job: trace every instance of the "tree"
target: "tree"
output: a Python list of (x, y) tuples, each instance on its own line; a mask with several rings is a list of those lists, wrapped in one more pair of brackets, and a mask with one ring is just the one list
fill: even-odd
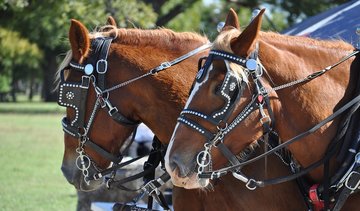
[[(24, 80), (34, 81), (34, 77), (40, 76), (40, 72), (38, 69), (43, 55), (39, 48), (34, 43), (30, 43), (27, 39), (22, 38), (19, 33), (4, 29), (0, 28), (0, 93), (6, 93), (11, 91), (11, 94), (13, 101), (16, 101), (15, 93), (17, 89), (17, 85), (20, 80)], [(31, 91), (32, 86), (30, 86)]]

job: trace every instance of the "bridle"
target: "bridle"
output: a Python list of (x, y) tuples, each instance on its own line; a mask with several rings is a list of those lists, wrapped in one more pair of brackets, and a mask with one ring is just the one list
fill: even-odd
[[(181, 112), (178, 121), (186, 125), (200, 133), (206, 137), (208, 141), (204, 145), (205, 150), (201, 151), (197, 157), (198, 172), (199, 178), (204, 178), (200, 175), (204, 173), (206, 168), (210, 168), (211, 160), (210, 152), (212, 147), (217, 147), (233, 166), (240, 163), (236, 157), (223, 143), (224, 137), (229, 133), (249, 115), (256, 109), (259, 109), (261, 116), (262, 114), (261, 122), (264, 129), (264, 133), (268, 134), (271, 130), (271, 128), (275, 121), (273, 115), (269, 102), (267, 91), (261, 82), (260, 78), (263, 74), (263, 70), (260, 65), (257, 64), (257, 50), (250, 55), (249, 59), (241, 58), (233, 54), (222, 51), (212, 50), (204, 65), (200, 70), (196, 80), (200, 82), (210, 67), (214, 60), (223, 60), (227, 69), (224, 79), (219, 91), (216, 92), (225, 102), (223, 107), (209, 115), (203, 113), (198, 111), (186, 108)], [(255, 85), (254, 93), (251, 100), (240, 113), (232, 122), (228, 122), (229, 117), (234, 109), (236, 102), (239, 101), (246, 86), (245, 80), (239, 81), (240, 80), (231, 69), (229, 62), (235, 63), (245, 68), (247, 73), (251, 76)], [(198, 123), (188, 118), (187, 115), (192, 115), (204, 120), (217, 127), (217, 133), (214, 134)], [(214, 179), (220, 177), (220, 175), (211, 174), (210, 179)], [(267, 107), (269, 113), (269, 117), (264, 111), (264, 107)]]
[[(123, 156), (122, 151), (118, 157), (104, 149), (89, 138), (89, 133), (95, 117), (99, 109), (105, 109), (110, 117), (118, 123), (127, 127), (133, 127), (135, 131), (137, 126), (140, 122), (131, 119), (120, 113), (116, 106), (111, 103), (109, 98), (110, 92), (130, 84), (145, 77), (154, 75), (174, 65), (211, 47), (211, 43), (205, 44), (169, 62), (164, 62), (144, 74), (106, 89), (105, 78), (108, 66), (107, 59), (110, 46), (113, 38), (109, 37), (98, 37), (91, 41), (91, 52), (88, 58), (81, 64), (75, 61), (71, 61), (67, 67), (63, 68), (60, 72), (60, 79), (58, 104), (75, 110), (75, 117), (71, 120), (66, 117), (62, 118), (62, 124), (64, 132), (73, 137), (79, 140), (79, 145), (76, 151), (79, 155), (76, 159), (76, 166), (83, 173), (85, 183), (89, 185), (90, 180), (98, 180), (104, 176), (115, 171), (120, 168), (132, 162), (121, 163)], [(87, 154), (84, 150), (84, 146), (88, 146), (113, 163), (112, 166), (104, 170), (100, 170)], [(96, 100), (87, 123), (85, 121), (86, 102), (90, 85), (92, 85), (96, 94)], [(64, 71), (69, 69), (82, 73), (81, 83), (65, 81)], [(89, 176), (89, 169), (92, 164), (97, 172)], [(136, 134), (133, 132), (132, 140), (123, 151), (124, 152), (131, 144)], [(141, 158), (141, 157), (130, 160), (133, 162)]]
[[(121, 153), (117, 157), (94, 142), (89, 137), (89, 133), (95, 117), (100, 108), (106, 109), (110, 117), (123, 126), (132, 127), (136, 128), (139, 122), (129, 119), (119, 112), (117, 108), (113, 106), (109, 99), (109, 93), (105, 94), (101, 93), (105, 86), (105, 75), (107, 71), (107, 55), (113, 38), (98, 38), (93, 40), (92, 39), (91, 47), (92, 51), (88, 59), (85, 60), (84, 65), (73, 61), (70, 62), (68, 67), (66, 67), (61, 71), (60, 76), (59, 97), (58, 101), (59, 105), (71, 108), (75, 110), (75, 116), (73, 120), (69, 120), (66, 116), (62, 120), (62, 124), (64, 132), (79, 140), (79, 145), (76, 151), (78, 154), (76, 161), (76, 166), (82, 173), (84, 177), (84, 181), (89, 185), (90, 180), (97, 180), (101, 178), (105, 175), (116, 169), (116, 165), (120, 164), (123, 157)], [(88, 146), (107, 159), (113, 162), (113, 167), (101, 171), (85, 152), (84, 145)], [(86, 103), (90, 85), (92, 85), (96, 93), (96, 100), (87, 123), (85, 121)], [(64, 71), (69, 69), (83, 73), (80, 83), (64, 81)], [(89, 175), (89, 170), (91, 163), (98, 172), (93, 175)]]
[[(333, 65), (329, 66), (306, 77), (268, 90), (263, 85), (261, 80), (264, 70), (262, 65), (257, 58), (258, 50), (258, 44), (256, 50), (247, 58), (242, 58), (227, 52), (215, 50), (210, 51), (209, 56), (204, 65), (199, 71), (196, 82), (200, 83), (202, 79), (212, 64), (214, 60), (223, 60), (227, 68), (227, 72), (219, 94), (224, 99), (225, 105), (222, 109), (214, 112), (210, 115), (194, 110), (186, 108), (181, 112), (178, 121), (206, 137), (206, 142), (204, 145), (204, 150), (197, 155), (197, 173), (200, 184), (202, 179), (217, 179), (231, 171), (234, 177), (245, 183), (248, 189), (253, 190), (259, 187), (276, 184), (296, 179), (308, 173), (328, 161), (333, 154), (337, 151), (332, 148), (330, 149), (331, 153), (327, 153), (322, 159), (305, 168), (301, 169), (295, 166), (296, 161), (291, 158), (289, 163), (292, 168), (292, 175), (262, 181), (247, 177), (241, 172), (241, 168), (246, 165), (250, 164), (271, 154), (279, 152), (279, 150), (285, 150), (285, 147), (292, 143), (300, 140), (304, 137), (312, 133), (350, 108), (357, 110), (360, 99), (360, 94), (335, 112), (330, 116), (319, 123), (309, 130), (287, 141), (272, 147), (264, 153), (249, 160), (240, 161), (223, 143), (224, 137), (228, 134), (254, 111), (258, 108), (260, 115), (260, 122), (263, 128), (263, 138), (267, 139), (270, 134), (277, 134), (274, 130), (275, 119), (270, 104), (268, 96), (270, 92), (275, 91), (296, 85), (306, 83), (320, 76), (359, 53), (357, 50), (348, 55)], [(255, 85), (252, 96), (250, 101), (238, 115), (229, 123), (228, 119), (233, 110), (235, 104), (240, 100), (244, 86), (244, 82), (240, 82), (238, 78), (233, 76), (233, 72), (227, 62), (233, 62), (243, 67), (250, 77)], [(347, 173), (338, 178), (331, 185), (339, 190), (350, 177), (356, 175), (360, 174), (354, 171), (360, 164), (360, 153), (351, 155), (352, 165), (346, 166)], [(218, 170), (212, 170), (212, 164), (211, 151), (212, 147), (216, 147), (229, 160), (229, 166)], [(187, 114), (208, 122), (217, 128), (217, 133), (212, 133), (199, 123), (187, 118)], [(355, 180), (349, 190), (352, 192), (359, 187), (360, 182)], [(339, 200), (339, 204), (343, 204), (345, 200)], [(360, 146), (356, 145), (357, 152), (359, 152)], [(265, 113), (264, 108), (268, 110), (268, 115)]]

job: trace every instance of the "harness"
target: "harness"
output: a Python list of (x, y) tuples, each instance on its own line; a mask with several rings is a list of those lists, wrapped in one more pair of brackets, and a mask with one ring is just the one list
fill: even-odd
[[(163, 164), (163, 159), (166, 147), (162, 145), (156, 136), (154, 137), (153, 148), (149, 155), (148, 161), (144, 165), (144, 171), (119, 181), (114, 180), (117, 170), (145, 156), (138, 157), (122, 163), (123, 153), (129, 148), (135, 137), (137, 127), (140, 122), (131, 119), (120, 113), (116, 106), (111, 103), (109, 99), (110, 92), (132, 83), (142, 78), (156, 74), (174, 65), (211, 47), (211, 43), (205, 44), (188, 53), (177, 58), (169, 62), (164, 62), (144, 74), (106, 89), (106, 83), (105, 76), (107, 72), (107, 58), (110, 46), (113, 38), (109, 37), (99, 37), (91, 41), (91, 52), (88, 58), (81, 64), (75, 61), (71, 61), (68, 66), (61, 70), (60, 77), (58, 105), (71, 108), (75, 111), (75, 118), (70, 120), (66, 116), (62, 120), (62, 124), (64, 132), (79, 140), (79, 145), (76, 151), (79, 155), (76, 159), (76, 166), (83, 174), (85, 183), (89, 185), (91, 180), (98, 180), (107, 175), (111, 174), (110, 178), (104, 178), (107, 180), (106, 184), (108, 188), (112, 185), (121, 189), (132, 191), (121, 185), (139, 178), (144, 177), (145, 185), (137, 190), (142, 190), (142, 196), (148, 193), (149, 197), (148, 209), (151, 210), (152, 206), (152, 197), (154, 197), (165, 210), (169, 209), (164, 198), (158, 188), (171, 178), (166, 172), (156, 180), (154, 173), (156, 167), (161, 163)], [(104, 149), (89, 138), (89, 132), (99, 109), (105, 109), (110, 117), (118, 123), (124, 126), (135, 128), (131, 140), (119, 156), (115, 156), (111, 153)], [(90, 147), (102, 156), (112, 162), (112, 166), (101, 171), (96, 165), (84, 151), (84, 146)], [(92, 85), (96, 93), (96, 100), (89, 118), (86, 123), (85, 117), (87, 98), (90, 85)], [(82, 73), (81, 83), (65, 81), (64, 72), (67, 68)], [(90, 175), (89, 168), (92, 164), (97, 173)], [(138, 197), (137, 201), (142, 198)]]
[[(200, 83), (205, 76), (207, 72), (214, 60), (223, 60), (227, 68), (227, 72), (220, 90), (220, 92), (216, 92), (225, 102), (223, 108), (208, 115), (198, 111), (186, 108), (181, 112), (178, 122), (184, 124), (190, 128), (205, 136), (207, 141), (204, 145), (204, 150), (197, 155), (197, 172), (200, 184), (202, 179), (216, 179), (231, 172), (234, 177), (245, 183), (247, 188), (251, 190), (269, 185), (281, 183), (295, 179), (304, 180), (299, 178), (308, 173), (321, 165), (325, 164), (324, 172), (325, 177), (329, 175), (328, 164), (329, 159), (338, 151), (339, 139), (345, 135), (344, 131), (330, 144), (325, 156), (320, 160), (305, 168), (300, 168), (291, 156), (283, 157), (284, 154), (291, 154), (284, 148), (287, 146), (314, 132), (346, 111), (349, 117), (344, 123), (346, 129), (349, 124), (350, 118), (358, 108), (360, 104), (360, 87), (356, 97), (347, 103), (327, 118), (322, 121), (309, 130), (302, 133), (280, 144), (276, 139), (269, 140), (269, 137), (276, 137), (277, 133), (273, 129), (275, 122), (274, 116), (270, 106), (268, 94), (273, 91), (275, 91), (296, 85), (306, 83), (318, 77), (359, 53), (358, 49), (333, 65), (316, 72), (304, 78), (267, 90), (260, 81), (264, 71), (262, 64), (257, 60), (258, 52), (258, 45), (256, 49), (248, 58), (242, 58), (227, 52), (215, 50), (210, 51), (209, 56), (204, 65), (199, 71), (196, 82)], [(323, 184), (314, 186), (309, 189), (310, 200), (312, 203), (311, 207), (315, 210), (328, 209), (331, 201), (333, 210), (340, 210), (349, 195), (357, 190), (360, 184), (360, 133), (350, 146), (351, 147), (344, 149), (350, 152), (346, 158), (347, 162), (342, 165), (337, 173), (328, 181)], [(228, 134), (257, 108), (261, 116), (260, 121), (263, 127), (263, 139), (266, 147), (264, 153), (248, 160), (240, 160), (223, 143), (224, 137)], [(241, 168), (258, 160), (264, 158), (273, 153), (277, 154), (282, 160), (289, 160), (289, 164), (293, 173), (292, 175), (261, 181), (248, 177), (241, 172)], [(230, 67), (229, 62), (235, 63), (243, 67), (250, 76), (255, 86), (250, 102), (244, 108), (231, 122), (227, 121), (234, 108), (236, 102), (238, 102), (245, 86), (244, 82), (239, 82), (237, 77), (233, 76), (233, 72)], [(218, 170), (212, 170), (211, 149), (216, 146), (220, 151), (229, 161), (229, 166)], [(204, 120), (217, 127), (217, 133), (212, 133), (199, 123), (187, 118), (188, 115)], [(268, 114), (263, 110), (267, 108)], [(327, 199), (322, 200), (320, 196)], [(274, 144), (269, 145), (268, 141)]]

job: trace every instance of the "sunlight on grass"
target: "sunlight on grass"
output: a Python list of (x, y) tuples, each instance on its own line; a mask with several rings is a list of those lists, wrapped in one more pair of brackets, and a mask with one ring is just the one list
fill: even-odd
[[(62, 115), (56, 114), (28, 114), (0, 113), (0, 164), (1, 168), (0, 179), (0, 210), (75, 210), (77, 198), (75, 189), (66, 181), (62, 174), (60, 169), (63, 152), (63, 134), (60, 122)], [(42, 105), (45, 107), (49, 105)]]

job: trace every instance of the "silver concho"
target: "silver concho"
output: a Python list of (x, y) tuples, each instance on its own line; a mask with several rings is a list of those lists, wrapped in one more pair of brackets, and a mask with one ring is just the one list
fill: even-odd
[(92, 74), (94, 69), (92, 64), (87, 64), (84, 69), (85, 73), (85, 74), (90, 75)]
[(229, 89), (230, 91), (234, 91), (236, 87), (236, 83), (234, 82), (233, 81), (230, 85)]
[(66, 98), (70, 100), (73, 100), (75, 96), (76, 95), (72, 92), (70, 91), (66, 93)]

